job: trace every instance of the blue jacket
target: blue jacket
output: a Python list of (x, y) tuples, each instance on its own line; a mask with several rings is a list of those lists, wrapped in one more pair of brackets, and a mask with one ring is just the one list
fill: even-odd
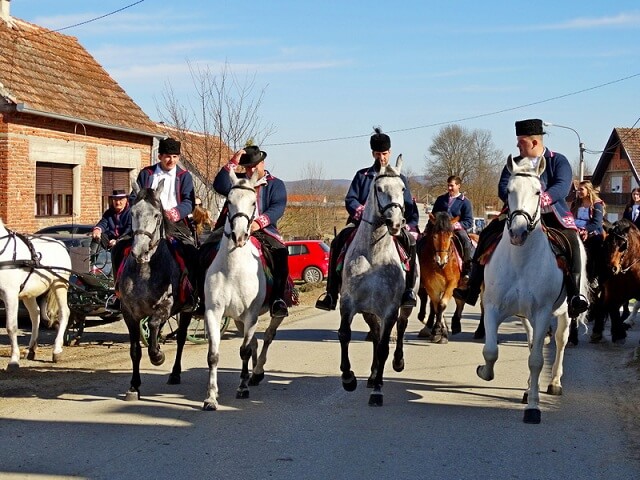
[(102, 233), (106, 234), (110, 240), (117, 239), (126, 235), (130, 235), (132, 231), (130, 206), (128, 202), (127, 205), (120, 214), (118, 220), (116, 220), (116, 214), (113, 208), (110, 208), (105, 211), (101, 219), (94, 228), (100, 228)]
[(452, 218), (459, 217), (461, 226), (467, 231), (473, 228), (473, 213), (471, 201), (462, 194), (454, 199), (450, 206), (449, 203), (449, 194), (446, 193), (436, 198), (432, 209), (432, 213), (444, 212), (448, 212)]
[[(282, 242), (282, 239), (277, 228), (277, 222), (283, 215), (286, 207), (287, 199), (287, 194), (285, 185), (283, 181), (273, 176), (267, 170), (262, 180), (256, 185), (257, 195), (257, 207), (259, 214), (254, 220), (261, 226), (261, 230)], [(226, 198), (232, 186), (232, 182), (229, 175), (230, 164), (222, 168), (215, 178), (213, 184), (214, 191)], [(225, 205), (217, 222), (216, 226), (224, 225), (228, 211)], [(238, 178), (244, 178), (244, 174), (238, 174)]]
[[(603, 234), (604, 232), (603, 224), (604, 216), (604, 202), (601, 200), (593, 204), (589, 212), (589, 219), (585, 226), (585, 230), (590, 234)], [(577, 215), (577, 210), (575, 210), (573, 215)]]
[[(354, 177), (345, 198), (345, 206), (349, 214), (348, 223), (358, 224), (360, 220), (371, 187), (371, 183), (375, 177), (376, 173), (373, 166), (358, 171)], [(405, 176), (401, 174), (401, 177), (405, 185), (404, 200), (404, 217), (411, 231), (417, 231), (419, 219), (419, 212), (411, 194), (407, 180)]]
[[(542, 190), (551, 198), (551, 205), (543, 209), (543, 214), (548, 213), (553, 213), (560, 223), (566, 228), (576, 230), (575, 221), (567, 203), (566, 198), (569, 194), (572, 185), (573, 175), (571, 167), (566, 157), (563, 155), (545, 148), (544, 155), (546, 162), (546, 167), (541, 176)], [(498, 188), (498, 195), (506, 204), (508, 199), (507, 186), (511, 175), (506, 166), (502, 172)], [(522, 157), (515, 157), (513, 161), (518, 161)]]
[[(178, 213), (178, 220), (182, 220), (192, 213), (195, 199), (192, 174), (179, 166), (176, 166), (176, 183), (175, 188), (177, 205), (176, 210)], [(137, 184), (142, 188), (151, 188), (153, 181), (152, 177), (158, 164), (143, 168), (139, 173), (137, 179)], [(135, 198), (135, 194), (132, 193), (130, 197), (130, 204)]]
[(635, 223), (632, 219), (632, 205), (628, 205), (625, 209), (623, 213), (623, 217), (636, 225), (636, 227), (640, 228), (640, 215), (637, 216)]

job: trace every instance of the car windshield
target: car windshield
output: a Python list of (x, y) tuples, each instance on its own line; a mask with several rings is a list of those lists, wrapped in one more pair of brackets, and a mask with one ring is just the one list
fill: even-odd
[(330, 250), (330, 246), (323, 242), (321, 242), (320, 245), (322, 249), (326, 252), (329, 252)]

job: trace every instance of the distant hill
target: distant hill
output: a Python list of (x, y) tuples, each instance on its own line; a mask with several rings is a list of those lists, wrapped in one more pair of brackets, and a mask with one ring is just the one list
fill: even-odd
[[(334, 179), (330, 180), (314, 180), (322, 185), (322, 190), (328, 191), (337, 190), (342, 190), (346, 193), (351, 183), (352, 179)], [(305, 193), (309, 184), (309, 180), (299, 180), (295, 181), (284, 181), (288, 192)], [(422, 175), (411, 177), (411, 180), (422, 184), (426, 184), (426, 177)]]

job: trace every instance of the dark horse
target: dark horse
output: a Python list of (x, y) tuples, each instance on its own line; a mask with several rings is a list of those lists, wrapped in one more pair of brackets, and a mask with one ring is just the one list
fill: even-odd
[[(150, 188), (140, 189), (134, 185), (137, 196), (131, 208), (133, 239), (131, 250), (124, 262), (118, 280), (122, 312), (129, 332), (130, 344), (130, 354), (133, 370), (130, 387), (126, 395), (126, 400), (138, 400), (141, 382), (139, 368), (142, 355), (140, 341), (140, 321), (148, 317), (149, 336), (148, 343), (148, 353), (152, 365), (161, 365), (165, 359), (164, 353), (160, 350), (159, 333), (169, 317), (181, 311), (187, 302), (180, 300), (180, 284), (182, 277), (182, 271), (169, 246), (164, 234), (164, 218), (160, 199), (160, 195), (164, 187), (164, 180), (161, 180), (156, 190)], [(176, 358), (168, 384), (180, 384), (181, 364), (181, 357), (191, 317), (191, 313), (181, 313), (177, 335), (177, 349)]]
[[(448, 330), (443, 314), (452, 296), (453, 289), (458, 286), (461, 274), (453, 239), (454, 233), (452, 226), (458, 219), (452, 219), (447, 212), (439, 212), (435, 214), (430, 214), (424, 235), (418, 243), (417, 252), (420, 264), (420, 284), (428, 296), (431, 309), (429, 320), (418, 336), (427, 336), (435, 343), (448, 343)], [(465, 303), (456, 299), (456, 309), (451, 321), (451, 331), (453, 335), (461, 332), (461, 315)], [(424, 320), (426, 303), (421, 295), (422, 302), (418, 318)], [(432, 326), (432, 315), (435, 317)]]
[(593, 306), (591, 314), (594, 321), (593, 331), (591, 337), (591, 342), (596, 343), (602, 340), (606, 316), (608, 315), (611, 321), (611, 338), (614, 343), (625, 343), (626, 333), (620, 314), (620, 307), (631, 299), (637, 297), (640, 286), (640, 230), (631, 222), (625, 219), (616, 221), (611, 228), (605, 227), (607, 234), (603, 244), (602, 253), (602, 264), (598, 277), (599, 291)]

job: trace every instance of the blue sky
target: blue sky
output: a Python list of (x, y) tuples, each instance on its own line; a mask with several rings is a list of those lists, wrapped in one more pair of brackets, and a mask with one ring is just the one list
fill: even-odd
[[(490, 130), (496, 146), (506, 154), (515, 152), (514, 121), (533, 117), (575, 128), (588, 150), (601, 151), (614, 127), (633, 127), (640, 115), (640, 5), (636, 0), (594, 1), (412, 1), (393, 2), (334, 0), (315, 2), (300, 0), (245, 1), (190, 0), (186, 1), (145, 0), (118, 13), (62, 32), (76, 37), (153, 120), (159, 119), (156, 107), (169, 80), (181, 100), (188, 102), (193, 90), (186, 62), (218, 70), (226, 62), (241, 76), (254, 75), (257, 88), (267, 87), (260, 117), (277, 130), (262, 145), (268, 153), (267, 168), (285, 180), (300, 180), (309, 167), (321, 166), (324, 178), (351, 178), (357, 169), (372, 163), (368, 140), (375, 124), (391, 134), (393, 154), (403, 153), (405, 164), (414, 174), (423, 174), (429, 145), (442, 126), (454, 122), (466, 128)], [(12, 0), (11, 15), (55, 30), (123, 9), (137, 0)], [(551, 149), (564, 153), (572, 163), (579, 157), (577, 134), (569, 130), (549, 127), (546, 142)], [(585, 154), (587, 167), (594, 168), (600, 154)]]

